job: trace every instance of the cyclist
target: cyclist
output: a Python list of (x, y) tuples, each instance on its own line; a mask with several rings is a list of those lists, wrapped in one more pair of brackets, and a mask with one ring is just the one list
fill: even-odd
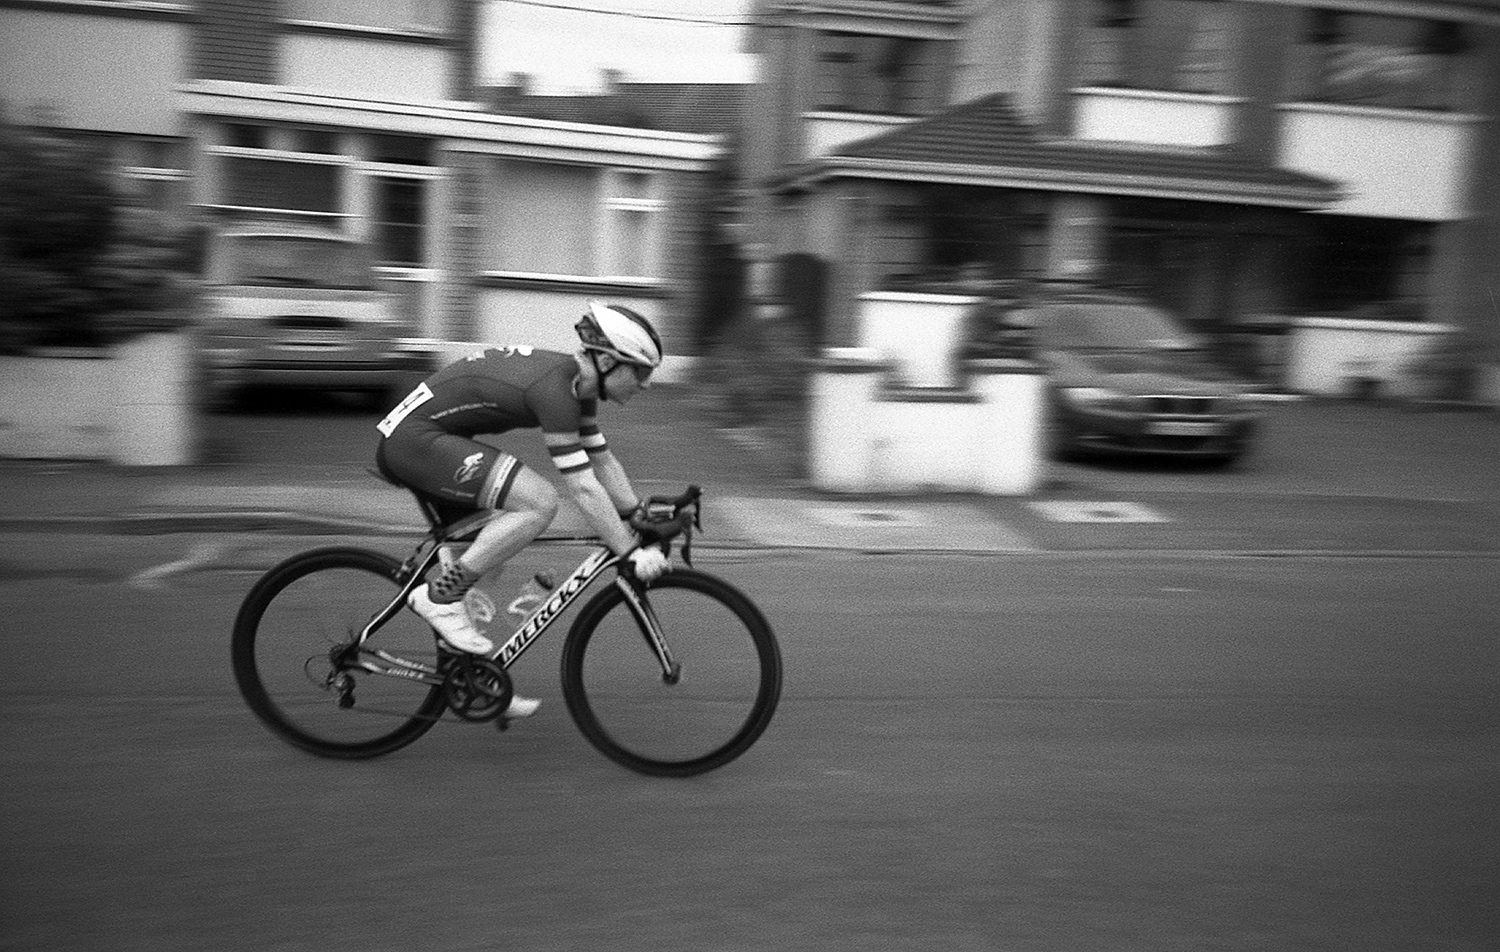
[[(539, 427), (563, 489), (607, 547), (628, 560), (636, 576), (648, 583), (668, 569), (668, 560), (658, 547), (642, 547), (626, 521), (641, 502), (597, 425), (599, 400), (624, 405), (643, 387), (663, 358), (661, 339), (648, 320), (626, 307), (592, 301), (576, 327), (582, 348), (570, 354), (524, 346), (495, 347), (473, 353), (426, 378), (376, 426), (382, 435), (375, 459), (384, 476), (435, 501), (446, 520), (479, 509), (492, 513), (470, 547), (411, 593), (408, 603), (452, 650), (488, 655), (495, 649), (492, 641), (479, 631), (463, 602), (467, 592), (483, 576), (501, 571), (505, 562), (532, 542), (552, 522), (559, 504), (558, 488), (510, 455), (473, 439), (474, 435)], [(541, 702), (515, 695), (505, 716), (529, 717)]]

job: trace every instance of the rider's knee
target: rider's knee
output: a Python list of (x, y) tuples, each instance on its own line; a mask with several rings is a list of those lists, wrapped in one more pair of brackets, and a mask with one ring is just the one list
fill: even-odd
[(549, 524), (556, 517), (560, 503), (560, 497), (555, 488), (546, 483), (545, 488), (537, 487), (534, 491), (527, 494), (524, 499), (514, 500), (518, 504), (516, 510), (545, 524)]

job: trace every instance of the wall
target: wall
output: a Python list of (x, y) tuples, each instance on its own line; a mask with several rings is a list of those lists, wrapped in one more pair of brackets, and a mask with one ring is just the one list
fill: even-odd
[(911, 386), (922, 387), (951, 387), (959, 384), (958, 369), (954, 356), (963, 342), (964, 320), (970, 309), (982, 302), (981, 298), (960, 295), (872, 292), (860, 296), (857, 346), (875, 350), (892, 363), (894, 377)]
[(5, 8), (0, 11), (0, 92), (15, 119), (24, 119), (31, 108), (41, 106), (58, 111), (58, 124), (70, 128), (167, 136), (179, 134), (179, 121), (174, 105), (175, 87), (183, 78), (189, 40), (189, 23), (123, 17)]
[(1044, 467), (1045, 376), (1039, 365), (1023, 360), (960, 360), (964, 319), (979, 299), (962, 295), (870, 293), (861, 296), (853, 333), (861, 346), (827, 348), (812, 379), (809, 433), (810, 474), (816, 487), (833, 492), (977, 492), (995, 495), (1027, 495), (1040, 488)]
[(22, 357), (0, 356), (0, 457), (43, 459), (77, 459), (106, 460), (126, 465), (182, 465), (195, 462), (198, 435), (195, 378), (198, 347), (189, 333), (144, 335), (105, 351), (57, 351)]
[(383, 101), (439, 102), (449, 99), (448, 52), (442, 47), (394, 42), (380, 42), (342, 37), (296, 33), (284, 36), (281, 46), (281, 84)]
[(1281, 167), (1339, 181), (1349, 196), (1325, 211), (1335, 214), (1431, 221), (1455, 220), (1471, 215), (1468, 184), (1475, 167), (1478, 117), (1318, 104), (1286, 104), (1281, 107), (1282, 131)]
[(1239, 101), (1231, 97), (1180, 93), (1091, 88), (1074, 91), (1075, 138), (1086, 140), (1138, 143), (1181, 148), (1209, 148), (1232, 143), (1234, 133), (1234, 113)]
[(853, 493), (976, 492), (989, 495), (1031, 495), (1041, 487), (1044, 474), (1045, 377), (1037, 366), (1024, 361), (974, 361), (963, 366), (961, 386), (946, 388), (912, 388), (891, 385), (891, 361), (874, 348), (828, 348), (812, 380), (809, 432), (810, 477), (816, 489)]
[(591, 299), (605, 299), (628, 306), (652, 321), (662, 336), (668, 356), (653, 380), (664, 383), (681, 381), (693, 364), (688, 330), (670, 315), (663, 299), (633, 298), (603, 289), (595, 294), (569, 286), (559, 286), (556, 290), (488, 287), (480, 291), (474, 339), (487, 345), (524, 344), (564, 352), (577, 351), (579, 343), (574, 327)]
[(1455, 329), (1447, 325), (1316, 318), (1304, 318), (1293, 322), (1288, 358), (1287, 383), (1293, 391), (1321, 395), (1351, 395), (1359, 379), (1377, 380), (1379, 396), (1426, 397), (1438, 395), (1426, 392), (1431, 384), (1418, 367), (1425, 352), (1441, 344), (1443, 337)]

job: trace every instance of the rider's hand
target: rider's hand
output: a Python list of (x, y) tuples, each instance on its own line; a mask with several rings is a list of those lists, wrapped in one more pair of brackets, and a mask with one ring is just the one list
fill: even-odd
[(630, 564), (633, 573), (642, 583), (650, 583), (670, 569), (669, 558), (657, 547), (638, 547), (630, 552), (626, 557)]

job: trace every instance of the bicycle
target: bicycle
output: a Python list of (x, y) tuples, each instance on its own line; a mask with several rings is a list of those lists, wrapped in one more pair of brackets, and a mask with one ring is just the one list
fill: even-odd
[(609, 568), (619, 569), (614, 582), (586, 603), (572, 623), (561, 652), (561, 681), (567, 709), (583, 736), (607, 758), (645, 775), (687, 777), (713, 770), (743, 754), (766, 731), (779, 699), (783, 668), (777, 639), (759, 608), (732, 584), (691, 567), (691, 534), (701, 527), (701, 490), (694, 485), (678, 497), (650, 497), (645, 513), (631, 520), (644, 542), (669, 550), (679, 535), (686, 567), (675, 566), (648, 587), (629, 573), (629, 563), (602, 546), (592, 552), (532, 610), (511, 636), (486, 657), (448, 652), (423, 620), (405, 608), (407, 597), (448, 548), (472, 541), (489, 514), (475, 513), (445, 524), (436, 505), (414, 493), (430, 528), (405, 560), (360, 547), (324, 547), (296, 555), (271, 568), (252, 587), (235, 617), (231, 661), (239, 691), (258, 719), (285, 742), (319, 756), (347, 759), (373, 758), (407, 746), (444, 719), (508, 726), (504, 713), (513, 692), (507, 669)]

